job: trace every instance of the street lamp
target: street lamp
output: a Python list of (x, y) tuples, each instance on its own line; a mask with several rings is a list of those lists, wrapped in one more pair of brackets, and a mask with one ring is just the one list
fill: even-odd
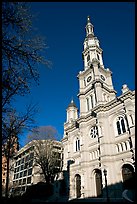
[(104, 170), (103, 173), (104, 171), (105, 181), (106, 193), (107, 198), (107, 202), (109, 202), (108, 190), (107, 181), (107, 170), (105, 168)]

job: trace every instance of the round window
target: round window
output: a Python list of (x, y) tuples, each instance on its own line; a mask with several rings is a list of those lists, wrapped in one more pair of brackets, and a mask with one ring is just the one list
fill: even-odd
[(101, 74), (101, 78), (104, 82), (105, 81), (105, 77), (102, 75)]

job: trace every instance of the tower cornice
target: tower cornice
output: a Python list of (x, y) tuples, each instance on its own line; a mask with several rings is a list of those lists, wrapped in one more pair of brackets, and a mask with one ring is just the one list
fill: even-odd
[(94, 80), (88, 89), (83, 89), (83, 91), (80, 91), (80, 94), (79, 92), (77, 96), (79, 97), (81, 95), (85, 95), (91, 90), (92, 90), (95, 84), (100, 83), (102, 87), (102, 88), (106, 89), (109, 93), (116, 93), (114, 94), (118, 93), (113, 89), (109, 89), (107, 86), (107, 85), (104, 84), (101, 80), (102, 79), (98, 79)]
[(77, 76), (77, 78), (83, 77), (91, 72), (91, 68), (90, 67), (86, 69), (87, 70), (82, 71), (81, 70)]
[[(82, 53), (84, 54), (90, 50), (91, 50), (95, 49), (95, 47), (98, 51), (103, 52), (103, 49), (101, 48), (97, 45), (88, 45), (84, 50)], [(90, 48), (91, 48), (92, 49), (90, 49)]]

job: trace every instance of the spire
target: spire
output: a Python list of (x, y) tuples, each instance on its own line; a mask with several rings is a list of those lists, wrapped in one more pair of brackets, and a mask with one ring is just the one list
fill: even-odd
[(75, 102), (73, 101), (73, 97), (72, 95), (71, 103)]
[(86, 29), (86, 33), (87, 37), (93, 37), (94, 36), (93, 27), (93, 26), (90, 21), (90, 16), (87, 16), (87, 22)]
[(86, 37), (85, 37), (83, 45), (84, 45), (84, 50), (82, 54), (83, 59), (84, 63), (84, 70), (89, 69), (87, 68), (91, 68), (91, 65), (93, 58), (96, 58), (100, 64), (100, 66), (103, 66), (104, 68), (102, 56), (102, 51), (103, 51), (100, 47), (100, 43), (98, 39), (94, 34), (94, 29), (93, 29), (94, 27), (91, 22), (90, 20), (90, 16), (88, 14), (87, 19), (87, 21), (85, 29), (86, 29)]
[(90, 23), (90, 16), (87, 16), (87, 23)]
[(68, 105), (68, 109), (69, 107), (73, 107), (77, 108), (74, 102), (73, 98), (72, 97), (70, 104)]

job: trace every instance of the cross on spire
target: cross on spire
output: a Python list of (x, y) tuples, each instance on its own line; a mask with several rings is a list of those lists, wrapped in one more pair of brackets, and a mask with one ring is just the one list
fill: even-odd
[(90, 23), (90, 16), (87, 16), (87, 23)]

